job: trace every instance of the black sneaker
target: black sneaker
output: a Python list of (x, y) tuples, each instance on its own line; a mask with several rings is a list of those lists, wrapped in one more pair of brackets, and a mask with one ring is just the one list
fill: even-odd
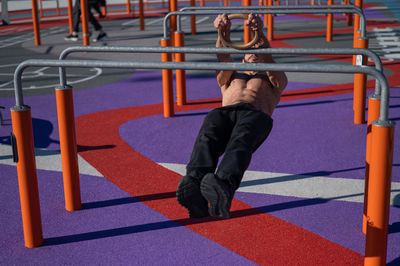
[(202, 195), (200, 191), (200, 182), (192, 177), (187, 176), (183, 176), (178, 185), (176, 193), (177, 200), (179, 204), (188, 209), (189, 217), (192, 218), (200, 218), (208, 216), (208, 204), (206, 200)]
[(97, 37), (98, 38), (93, 39), (94, 42), (97, 42), (102, 40), (106, 38), (107, 36), (108, 35), (104, 32), (100, 33), (99, 33)]
[(226, 219), (230, 218), (230, 209), (233, 196), (233, 193), (227, 184), (226, 184), (221, 180), (213, 173), (206, 174), (201, 182), (200, 189), (203, 196), (210, 204), (208, 211), (211, 216)]
[(65, 35), (64, 40), (71, 41), (78, 41), (78, 34), (71, 34), (66, 36)]

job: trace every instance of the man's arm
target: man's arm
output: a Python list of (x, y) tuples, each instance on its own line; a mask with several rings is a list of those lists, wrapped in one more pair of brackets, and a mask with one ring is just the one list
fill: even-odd
[[(221, 14), (217, 16), (217, 17), (214, 21), (214, 26), (216, 29), (220, 29), (226, 40), (230, 40), (230, 28), (231, 24), (226, 14)], [(233, 71), (221, 70), (217, 70), (216, 75), (217, 80), (219, 87), (220, 85), (221, 90), (225, 90), (229, 84), (229, 82), (233, 73)], [(217, 54), (217, 58), (219, 62), (233, 62), (232, 58), (231, 58), (230, 54)], [(219, 34), (216, 42), (216, 46), (217, 48), (221, 47), (225, 47), (225, 46), (222, 42), (220, 37)]]
[[(254, 15), (250, 14), (246, 23), (249, 28), (254, 31), (258, 31), (259, 37), (259, 41), (252, 47), (257, 48), (271, 48), (270, 44), (263, 32), (263, 23), (259, 16)], [(266, 71), (266, 75), (267, 75), (271, 83), (280, 95), (285, 88), (288, 82), (286, 75), (283, 71)], [(268, 63), (276, 63), (273, 59), (271, 54), (264, 54), (261, 62)]]

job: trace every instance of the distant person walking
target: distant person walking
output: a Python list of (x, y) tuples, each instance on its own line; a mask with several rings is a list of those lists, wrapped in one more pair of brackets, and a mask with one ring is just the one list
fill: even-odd
[[(91, 11), (91, 8), (93, 8), (99, 12), (99, 5), (101, 5), (101, 1), (97, 0), (88, 0), (88, 15), (89, 21), (93, 26), (96, 31), (98, 31), (98, 35), (97, 36), (93, 41), (95, 42), (100, 41), (106, 38), (107, 34), (102, 30), (102, 26), (100, 24), (96, 19)], [(78, 36), (81, 12), (81, 9), (80, 0), (75, 0), (75, 2), (73, 10), (73, 32), (69, 35), (63, 38), (68, 41), (76, 41), (79, 39)], [(100, 17), (104, 17), (101, 14), (100, 12)]]

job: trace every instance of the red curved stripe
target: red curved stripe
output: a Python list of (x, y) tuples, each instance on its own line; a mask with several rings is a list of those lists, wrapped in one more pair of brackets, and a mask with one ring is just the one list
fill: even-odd
[[(177, 203), (174, 195), (180, 176), (173, 172), (159, 165), (132, 149), (119, 135), (118, 130), (123, 123), (143, 117), (162, 114), (162, 104), (142, 106), (97, 112), (76, 118), (77, 139), (79, 145), (88, 146), (116, 145), (111, 149), (92, 149), (80, 153), (87, 161), (104, 175), (110, 181), (137, 199), (144, 199), (142, 203), (195, 232), (214, 241), (238, 254), (247, 258), (258, 264), (277, 265), (291, 265), (295, 264), (310, 265), (360, 265), (364, 262), (362, 255), (323, 238), (300, 227), (253, 208), (235, 198), (232, 205), (232, 218), (227, 220), (217, 220), (212, 218), (196, 219), (187, 219), (187, 211)], [(204, 103), (190, 104), (181, 108), (175, 107), (180, 111), (213, 108), (221, 104), (214, 101), (210, 103)]]

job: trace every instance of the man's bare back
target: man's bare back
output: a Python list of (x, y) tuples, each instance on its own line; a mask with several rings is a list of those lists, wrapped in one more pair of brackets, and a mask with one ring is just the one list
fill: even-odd
[[(218, 83), (221, 88), (222, 98), (222, 105), (225, 106), (245, 102), (252, 104), (255, 107), (271, 116), (276, 106), (279, 102), (282, 93), (287, 84), (287, 79), (284, 72), (276, 71), (257, 72), (253, 71), (248, 71), (241, 73), (234, 71), (217, 71), (217, 79)], [(253, 30), (258, 30), (260, 38), (259, 42), (255, 44), (254, 48), (265, 47), (270, 47), (268, 42), (262, 31), (262, 22), (260, 18), (251, 14), (247, 21), (247, 25)], [(270, 55), (246, 54), (242, 62), (249, 63), (275, 63)], [(230, 31), (230, 23), (225, 14), (217, 16), (214, 22), (214, 27), (222, 29), (223, 34), (229, 37)], [(217, 54), (219, 62), (232, 62), (231, 56), (223, 54)], [(223, 47), (222, 41), (218, 38), (216, 47)]]

